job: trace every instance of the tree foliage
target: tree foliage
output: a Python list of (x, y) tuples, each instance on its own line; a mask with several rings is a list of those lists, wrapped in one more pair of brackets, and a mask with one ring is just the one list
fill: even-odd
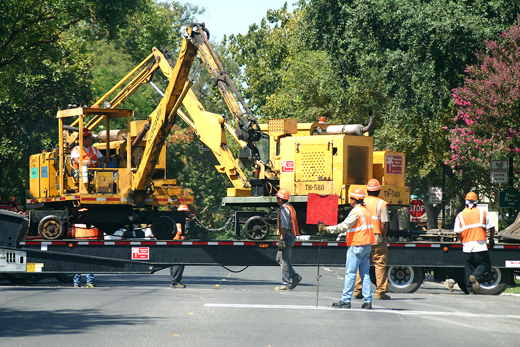
[(454, 119), (455, 126), (451, 131), (450, 138), (451, 158), (445, 162), (461, 180), (466, 180), (472, 183), (471, 188), (477, 189), (492, 198), (496, 197), (498, 186), (489, 184), (490, 165), (492, 160), (506, 160), (512, 155), (516, 160), (515, 169), (516, 185), (519, 181), (518, 158), (520, 154), (520, 121), (518, 117), (520, 110), (520, 21), (507, 30), (503, 32), (499, 40), (485, 40), (485, 49), (478, 51), (476, 55), (478, 63), (467, 67), (464, 86), (454, 89), (453, 96), (457, 110), (457, 114)]
[[(467, 1), (435, 0), (431, 1), (415, 0), (312, 0), (304, 4), (309, 46), (328, 51), (337, 70), (342, 86), (351, 99), (350, 104), (372, 109), (377, 118), (376, 129), (374, 133), (375, 144), (378, 149), (389, 149), (406, 152), (408, 180), (413, 192), (416, 188), (427, 197), (429, 186), (440, 186), (445, 161), (449, 154), (449, 141), (442, 127), (450, 126), (454, 115), (450, 90), (462, 84), (465, 65), (476, 62), (474, 51), (483, 47), (484, 39), (497, 37), (500, 32), (511, 25), (520, 9), (520, 1), (488, 0)], [(446, 189), (447, 201), (462, 191), (456, 189)], [(451, 179), (449, 183), (460, 187), (463, 183)]]

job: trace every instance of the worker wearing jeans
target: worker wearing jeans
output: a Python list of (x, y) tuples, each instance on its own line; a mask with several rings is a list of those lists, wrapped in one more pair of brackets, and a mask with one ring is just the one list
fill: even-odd
[(346, 258), (346, 269), (345, 282), (342, 296), (340, 301), (331, 305), (336, 308), (350, 308), (358, 269), (362, 280), (362, 291), (364, 302), (361, 308), (368, 309), (372, 309), (372, 303), (371, 282), (369, 273), (371, 245), (375, 242), (375, 238), (373, 229), (372, 216), (364, 203), (365, 195), (363, 188), (358, 188), (350, 193), (350, 204), (353, 208), (345, 220), (338, 225), (326, 227), (323, 223), (319, 223), (318, 229), (320, 233), (331, 233), (336, 234), (346, 232), (346, 243), (348, 247)]
[(362, 283), (362, 294), (365, 302), (370, 303), (372, 298), (371, 285), (371, 281), (369, 273), (370, 263), (371, 245), (366, 245), (364, 246), (350, 246), (347, 251), (346, 260), (346, 270), (345, 283), (341, 301), (346, 302), (350, 302), (352, 298), (357, 276), (358, 268), (360, 274), (363, 274), (361, 279)]

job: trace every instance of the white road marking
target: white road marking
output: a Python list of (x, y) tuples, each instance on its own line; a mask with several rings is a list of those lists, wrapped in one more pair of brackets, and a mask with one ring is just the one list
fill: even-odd
[(267, 309), (288, 309), (311, 310), (324, 310), (347, 311), (359, 311), (375, 313), (381, 313), (401, 315), (428, 316), (438, 316), (461, 317), (488, 318), (516, 319), (520, 320), (520, 315), (483, 314), (467, 312), (453, 312), (431, 311), (417, 311), (402, 309), (381, 309), (375, 308), (371, 310), (359, 309), (354, 308), (348, 309), (339, 309), (327, 306), (320, 306), (288, 305), (276, 305), (254, 304), (226, 304), (206, 303), (204, 307), (233, 308)]

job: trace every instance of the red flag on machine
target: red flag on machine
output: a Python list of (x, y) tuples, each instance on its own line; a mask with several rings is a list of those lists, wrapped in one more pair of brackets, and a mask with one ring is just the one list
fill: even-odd
[(313, 193), (308, 193), (307, 211), (307, 215), (306, 224), (318, 224), (318, 222), (322, 222), (326, 225), (336, 225), (338, 216), (338, 195), (321, 195)]

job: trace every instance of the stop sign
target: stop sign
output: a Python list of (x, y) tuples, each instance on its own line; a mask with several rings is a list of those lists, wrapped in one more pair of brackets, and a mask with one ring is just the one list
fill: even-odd
[(409, 212), (412, 217), (416, 217), (417, 218), (422, 216), (425, 212), (425, 206), (422, 200), (412, 200), (408, 209)]

